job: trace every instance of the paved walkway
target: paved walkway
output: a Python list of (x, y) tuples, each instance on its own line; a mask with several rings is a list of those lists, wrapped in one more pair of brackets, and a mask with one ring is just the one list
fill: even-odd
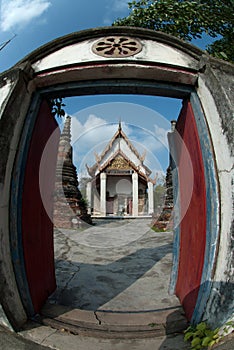
[(180, 305), (177, 298), (168, 294), (169, 281), (172, 262), (172, 232), (156, 233), (150, 229), (150, 219), (136, 219), (134, 220), (105, 221), (83, 231), (69, 230), (55, 230), (55, 258), (57, 286), (57, 290), (50, 299), (50, 303), (65, 305), (85, 310), (102, 310), (131, 312), (136, 311), (149, 311), (172, 308)]
[[(165, 323), (165, 335), (158, 335), (156, 331), (152, 333), (150, 337), (143, 332), (134, 333), (136, 337), (125, 338), (121, 332), (116, 336), (103, 337), (99, 334), (95, 335), (95, 328), (102, 326), (98, 317), (102, 317), (101, 323), (115, 327), (121, 327), (124, 315), (127, 315), (128, 326), (133, 327), (138, 324), (142, 327), (149, 327), (148, 320), (144, 315), (168, 315), (169, 321), (178, 310), (179, 303), (176, 297), (168, 295), (169, 276), (171, 267), (172, 243), (172, 233), (155, 233), (149, 228), (150, 220), (143, 220), (106, 222), (79, 232), (72, 230), (55, 231), (55, 254), (58, 289), (50, 299), (48, 306), (55, 310), (65, 307), (72, 311), (58, 316), (62, 319), (73, 316), (73, 322), (77, 315), (91, 325), (91, 332), (82, 331), (82, 327), (72, 332), (61, 326), (57, 327), (51, 327), (34, 322), (28, 323), (26, 328), (17, 335), (0, 327), (0, 350), (44, 350), (48, 349), (65, 350), (182, 350), (188, 350), (191, 346), (183, 341), (183, 334), (172, 334)], [(233, 339), (218, 346), (216, 350), (233, 350)], [(119, 324), (112, 324), (113, 320)]]

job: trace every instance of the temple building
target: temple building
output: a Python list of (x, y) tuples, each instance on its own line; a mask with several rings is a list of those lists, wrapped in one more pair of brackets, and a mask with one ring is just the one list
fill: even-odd
[(152, 215), (154, 211), (153, 187), (156, 180), (150, 177), (151, 171), (144, 163), (146, 153), (141, 156), (123, 131), (121, 123), (119, 123), (118, 129), (106, 147), (100, 155), (95, 154), (96, 161), (94, 165), (90, 167), (86, 165), (90, 179), (86, 186), (86, 197), (89, 207), (89, 212), (94, 216), (100, 216), (104, 217), (109, 216), (130, 216), (135, 217)]
[(92, 222), (90, 215), (88, 214), (85, 202), (78, 187), (79, 184), (75, 165), (73, 163), (73, 149), (71, 145), (71, 118), (68, 116), (65, 121), (64, 127), (59, 141), (57, 161), (55, 185), (54, 198), (54, 216), (53, 220), (56, 227), (63, 228), (75, 228), (81, 226), (85, 223), (91, 224)]

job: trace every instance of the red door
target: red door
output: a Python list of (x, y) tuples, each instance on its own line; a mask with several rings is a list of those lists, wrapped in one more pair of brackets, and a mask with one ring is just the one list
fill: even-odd
[[(29, 148), (26, 164), (24, 178), (22, 200), (22, 239), (26, 274), (31, 298), (35, 313), (38, 313), (40, 309), (50, 294), (55, 290), (56, 286), (54, 266), (53, 231), (53, 224), (49, 216), (50, 216), (53, 210), (53, 196), (57, 155), (59, 136), (59, 129), (55, 120), (51, 114), (50, 109), (46, 101), (42, 101), (32, 135)], [(45, 147), (52, 134), (55, 135), (49, 149), (48, 154), (47, 169), (41, 173), (44, 178), (40, 179), (46, 186), (46, 190), (47, 196), (50, 200), (45, 209), (41, 196), (39, 180), (39, 173), (42, 155)]]
[(184, 101), (183, 107), (179, 116), (176, 126), (177, 135), (176, 140), (176, 162), (178, 174), (180, 217), (180, 246), (178, 270), (176, 289), (176, 294), (179, 298), (184, 308), (187, 318), (190, 320), (193, 314), (197, 299), (203, 270), (206, 241), (206, 188), (202, 152), (194, 114), (191, 105), (189, 101)]

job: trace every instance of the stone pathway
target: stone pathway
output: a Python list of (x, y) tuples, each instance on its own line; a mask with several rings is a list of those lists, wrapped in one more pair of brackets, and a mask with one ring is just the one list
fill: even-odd
[[(169, 296), (167, 291), (169, 283), (172, 255), (172, 233), (155, 233), (149, 228), (150, 221), (144, 220), (105, 222), (80, 232), (72, 230), (55, 231), (55, 248), (56, 270), (58, 289), (50, 299), (49, 311), (57, 313), (58, 317), (51, 319), (52, 327), (34, 322), (28, 323), (24, 330), (16, 335), (0, 328), (0, 350), (10, 349), (41, 350), (47, 349), (64, 350), (124, 350), (128, 349), (141, 350), (190, 350), (190, 344), (183, 341), (183, 333), (171, 333), (170, 325), (174, 326), (173, 318), (178, 311), (179, 303), (175, 296)], [(114, 336), (108, 330), (104, 336), (96, 329), (107, 326), (113, 328), (123, 326), (123, 321), (127, 321), (128, 332), (137, 325), (137, 331), (127, 337), (127, 332), (120, 332)], [(150, 326), (149, 319), (155, 317), (156, 322), (161, 319), (164, 326), (164, 334), (160, 335), (157, 330), (145, 333), (141, 330)], [(233, 338), (223, 344), (218, 345), (216, 349), (229, 350), (233, 349)], [(57, 327), (52, 323), (66, 320), (66, 317), (74, 322), (67, 326), (63, 322)], [(69, 311), (64, 313), (59, 311), (65, 307), (60, 305), (67, 305)], [(78, 323), (79, 327), (73, 329), (70, 325)], [(82, 320), (89, 329), (82, 328)], [(109, 309), (110, 313), (102, 312)], [(162, 315), (168, 314), (167, 319)]]
[(55, 230), (55, 257), (57, 289), (49, 300), (50, 303), (64, 305), (85, 310), (99, 310), (123, 312), (148, 311), (175, 308), (179, 306), (179, 300), (174, 296), (169, 296), (168, 291), (170, 272), (172, 264), (172, 242), (173, 238), (171, 232), (161, 233), (156, 233), (150, 229), (150, 219), (137, 219), (133, 220), (105, 221), (84, 230)]
[[(79, 232), (72, 230), (55, 231), (55, 248), (56, 270), (58, 289), (50, 299), (50, 303), (48, 307), (49, 313), (55, 313), (55, 318), (48, 316), (44, 325), (33, 322), (28, 324), (26, 328), (20, 332), (20, 338), (16, 339), (15, 335), (10, 336), (4, 333), (0, 345), (0, 349), (44, 349), (43, 345), (58, 350), (124, 350), (128, 349), (143, 350), (186, 350), (190, 349), (189, 343), (183, 342), (183, 332), (172, 333), (174, 325), (180, 322), (177, 318), (179, 310), (179, 303), (176, 297), (168, 295), (169, 278), (172, 261), (172, 233), (155, 233), (149, 228), (150, 220), (143, 220), (106, 222)], [(150, 327), (149, 319), (162, 324), (164, 332), (161, 336), (156, 329)], [(216, 348), (228, 350), (233, 348), (233, 341)], [(111, 330), (119, 327), (123, 329), (112, 335)], [(102, 334), (101, 329), (106, 327), (110, 330)], [(141, 331), (148, 328), (152, 329), (146, 333)], [(36, 344), (28, 343), (25, 337)], [(124, 324), (126, 320), (126, 331)], [(134, 333), (131, 328), (136, 329)]]

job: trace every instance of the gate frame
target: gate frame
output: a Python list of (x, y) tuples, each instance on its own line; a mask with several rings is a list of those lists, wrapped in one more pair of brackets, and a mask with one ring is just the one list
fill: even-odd
[[(0, 77), (2, 87), (6, 86), (6, 92), (2, 99), (1, 117), (0, 121), (3, 126), (3, 132), (0, 136), (5, 142), (1, 141), (0, 146), (4, 146), (4, 154), (1, 163), (2, 169), (0, 173), (1, 193), (0, 212), (3, 219), (1, 223), (1, 240), (5, 248), (1, 255), (0, 277), (5, 283), (1, 288), (1, 303), (10, 322), (15, 329), (19, 328), (27, 319), (15, 279), (11, 258), (14, 254), (10, 250), (9, 238), (17, 237), (17, 232), (9, 232), (11, 204), (10, 197), (14, 198), (14, 182), (13, 181), (19, 168), (15, 163), (18, 148), (25, 125), (26, 115), (30, 124), (35, 111), (33, 105), (37, 95), (55, 97), (62, 96), (69, 86), (71, 97), (77, 90), (76, 82), (82, 82), (82, 95), (90, 94), (91, 89), (96, 94), (108, 90), (110, 94), (132, 90), (128, 93), (141, 93), (145, 95), (158, 91), (152, 95), (183, 98), (191, 93), (191, 100), (196, 116), (200, 139), (203, 143), (203, 156), (207, 177), (207, 199), (211, 194), (214, 204), (209, 207), (210, 219), (207, 228), (207, 236), (206, 253), (202, 279), (204, 283), (200, 289), (196, 309), (193, 316), (193, 321), (198, 322), (203, 318), (208, 318), (216, 291), (212, 289), (213, 281), (225, 279), (224, 272), (230, 269), (230, 261), (226, 260), (224, 265), (221, 258), (227, 253), (231, 235), (226, 235), (226, 230), (230, 230), (230, 210), (227, 214), (225, 210), (230, 202), (223, 204), (226, 198), (225, 185), (230, 189), (231, 157), (231, 139), (230, 130), (220, 133), (221, 125), (231, 117), (227, 115), (232, 110), (229, 96), (216, 77), (216, 71), (221, 63), (223, 67), (222, 73), (227, 75), (231, 74), (233, 66), (212, 58), (202, 51), (191, 45), (165, 34), (142, 29), (119, 27), (112, 27), (85, 31), (72, 34), (56, 40), (33, 52), (9, 71), (3, 73)], [(65, 47), (78, 42), (87, 41), (108, 35), (126, 35), (145, 40), (152, 40), (169, 46), (192, 58), (196, 64), (192, 67), (177, 67), (173, 65), (139, 61), (130, 58), (123, 60), (113, 59), (100, 60), (74, 65), (68, 65), (59, 69), (53, 68), (43, 72), (36, 72), (33, 65), (37, 61)], [(220, 144), (228, 158), (226, 162), (222, 161), (218, 148)], [(176, 273), (174, 264), (171, 286), (172, 290)], [(221, 138), (219, 143), (215, 139), (217, 135), (215, 127), (219, 127), (218, 133)], [(225, 240), (220, 247), (220, 234)], [(128, 77), (128, 86), (124, 80), (127, 71)], [(227, 105), (223, 111), (221, 99)], [(209, 232), (210, 228), (212, 233), (211, 238)], [(204, 119), (200, 126), (200, 119)], [(141, 84), (147, 80), (147, 84)], [(12, 213), (14, 219), (14, 209)]]

